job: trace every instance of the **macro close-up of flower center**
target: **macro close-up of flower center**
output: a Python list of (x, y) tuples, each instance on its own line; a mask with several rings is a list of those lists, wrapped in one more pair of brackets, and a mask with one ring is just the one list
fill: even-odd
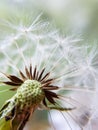
[[(45, 1), (43, 0), (39, 1), (29, 0), (5, 0), (1, 2), (0, 7), (0, 130), (98, 130), (98, 101), (97, 103), (98, 95), (98, 56), (97, 29), (95, 21), (98, 21), (95, 14), (97, 13), (96, 3), (91, 2), (91, 3), (87, 1), (88, 5), (84, 4), (81, 0), (79, 0), (79, 3), (74, 0), (70, 1), (60, 0), (55, 0), (54, 2), (50, 0)], [(86, 6), (84, 9), (84, 5)]]
[[(18, 130), (22, 130), (24, 128), (25, 124), (29, 119), (30, 116), (34, 110), (38, 107), (40, 103), (44, 103), (42, 104), (47, 108), (48, 108), (47, 104), (46, 99), (52, 104), (55, 104), (55, 98), (59, 98), (57, 94), (51, 91), (51, 90), (55, 90), (59, 88), (57, 86), (53, 86), (52, 83), (55, 80), (53, 79), (48, 78), (50, 74), (51, 73), (46, 73), (44, 76), (43, 74), (45, 70), (45, 67), (41, 72), (37, 71), (37, 70), (36, 66), (33, 73), (32, 70), (32, 65), (30, 65), (29, 70), (26, 66), (25, 69), (26, 75), (23, 74), (21, 70), (20, 72), (19, 70), (21, 78), (19, 78), (13, 75), (4, 75), (11, 81), (6, 81), (2, 83), (6, 84), (11, 86), (14, 87), (9, 90), (15, 91), (15, 90), (17, 91), (15, 95), (10, 99), (0, 111), (1, 118), (5, 117), (5, 121), (7, 121), (12, 120), (12, 124), (10, 122), (11, 128), (13, 130), (17, 128)], [(17, 125), (12, 125), (17, 121), (17, 122), (21, 122), (16, 126)], [(48, 109), (59, 109), (57, 108), (51, 108), (51, 107)], [(72, 110), (70, 109), (68, 109), (68, 110)], [(67, 107), (66, 109), (67, 111)], [(4, 112), (3, 110), (4, 108)]]

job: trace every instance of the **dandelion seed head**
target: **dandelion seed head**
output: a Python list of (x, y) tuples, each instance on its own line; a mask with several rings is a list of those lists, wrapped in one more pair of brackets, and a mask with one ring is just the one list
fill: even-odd
[[(73, 130), (74, 128), (78, 130), (83, 127), (89, 122), (87, 119), (92, 117), (92, 113), (90, 112), (89, 108), (93, 108), (93, 112), (97, 108), (95, 104), (95, 109), (92, 106), (94, 99), (94, 95), (87, 90), (95, 90), (97, 86), (98, 66), (97, 68), (98, 63), (97, 58), (98, 60), (97, 46), (95, 45), (94, 47), (90, 45), (80, 44), (84, 41), (80, 38), (76, 38), (73, 36), (65, 36), (61, 35), (58, 31), (52, 28), (48, 29), (49, 23), (45, 22), (40, 22), (39, 18), (42, 17), (39, 15), (33, 22), (29, 21), (29, 24), (24, 23), (20, 20), (17, 24), (9, 22), (9, 21), (5, 22), (5, 26), (9, 26), (10, 31), (5, 33), (5, 37), (1, 40), (0, 45), (0, 53), (2, 54), (0, 68), (1, 72), (3, 67), (6, 74), (12, 73), (17, 76), (12, 79), (13, 75), (9, 75), (10, 82), (4, 82), (6, 85), (15, 86), (13, 85), (20, 86), (16, 92), (20, 102), (20, 99), (22, 99), (27, 103), (27, 96), (29, 97), (31, 93), (34, 98), (34, 102), (38, 101), (37, 106), (43, 105), (41, 101), (43, 101), (44, 107), (41, 109), (47, 109), (47, 101), (43, 99), (46, 98), (51, 105), (55, 105), (55, 102), (57, 102), (56, 107), (60, 112), (60, 107), (63, 109), (66, 108), (77, 108), (69, 112), (62, 112), (57, 114), (58, 118), (54, 118), (56, 117), (54, 112), (52, 112), (54, 125), (55, 125), (55, 121), (58, 124), (59, 115), (61, 116), (66, 124), (64, 127), (69, 130)], [(41, 72), (45, 71), (46, 77), (49, 76), (49, 72), (51, 75), (51, 79), (46, 79), (42, 85), (41, 80)], [(35, 67), (37, 64), (37, 70), (35, 78), (33, 80), (34, 72), (32, 76), (31, 71), (28, 67), (31, 63), (32, 69), (36, 71)], [(65, 89), (61, 93), (62, 96), (59, 98), (62, 100), (59, 100), (58, 96), (60, 93), (59, 89), (56, 94), (54, 91), (57, 85), (60, 89)], [(19, 70), (21, 69), (20, 74), (22, 78), (22, 83), (19, 84)], [(37, 86), (37, 88), (32, 91), (30, 87)], [(55, 82), (52, 84), (50, 84), (52, 80), (55, 78)], [(91, 104), (88, 104), (88, 100), (91, 101)], [(18, 82), (13, 81), (17, 78)], [(23, 93), (23, 98), (20, 97)], [(55, 129), (58, 130), (59, 126)], [(27, 90), (28, 86), (30, 88)], [(34, 106), (36, 104), (33, 102)], [(11, 104), (12, 109), (13, 104)], [(23, 71), (23, 67), (25, 68)], [(45, 82), (49, 82), (49, 84)], [(43, 85), (43, 89), (41, 88)], [(68, 90), (68, 86), (70, 86)], [(25, 106), (24, 104), (22, 108)], [(60, 102), (60, 106), (59, 105), (58, 105)], [(61, 97), (64, 96), (64, 98)], [(55, 107), (50, 107), (53, 108)]]

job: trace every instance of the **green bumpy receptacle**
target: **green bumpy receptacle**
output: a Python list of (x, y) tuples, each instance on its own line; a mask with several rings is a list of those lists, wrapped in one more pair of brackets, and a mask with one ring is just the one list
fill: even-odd
[(21, 107), (27, 106), (27, 107), (31, 106), (35, 105), (34, 106), (39, 104), (43, 99), (45, 95), (44, 92), (41, 87), (41, 83), (35, 80), (27, 80), (18, 88), (17, 92), (14, 97), (16, 101), (19, 105), (22, 105), (19, 107), (23, 108)]
[(1, 112), (0, 113), (0, 119), (4, 117), (9, 113), (10, 113), (12, 109), (16, 106), (17, 106), (19, 110), (22, 110), (31, 108), (35, 107), (40, 104), (40, 102), (44, 99), (45, 95), (45, 94), (41, 87), (41, 83), (35, 80), (26, 80), (17, 90), (16, 94), (10, 99), (6, 102)]

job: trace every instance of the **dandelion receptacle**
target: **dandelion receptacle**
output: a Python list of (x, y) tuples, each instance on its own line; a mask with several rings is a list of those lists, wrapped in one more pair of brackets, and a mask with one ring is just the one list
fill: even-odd
[[(16, 94), (4, 104), (0, 111), (0, 119), (2, 122), (0, 128), (0, 130), (7, 128), (7, 130), (22, 130), (32, 114), (39, 106), (41, 103), (48, 109), (54, 109), (62, 111), (69, 111), (75, 109), (73, 108), (63, 108), (55, 106), (56, 102), (55, 99), (59, 99), (59, 95), (58, 95), (50, 90), (57, 90), (60, 88), (57, 86), (52, 85), (52, 84), (55, 79), (51, 78), (48, 78), (50, 74), (51, 73), (48, 73), (44, 74), (45, 69), (44, 68), (41, 72), (37, 71), (37, 70), (36, 66), (33, 73), (32, 72), (32, 65), (30, 65), (29, 70), (26, 66), (25, 69), (26, 75), (24, 75), (22, 71), (19, 71), (20, 73), (21, 78), (16, 77), (18, 76), (10, 75), (4, 75), (10, 80), (2, 83), (12, 86), (14, 86), (9, 90), (14, 91), (16, 91)], [(51, 103), (54, 106), (49, 107), (47, 101)]]

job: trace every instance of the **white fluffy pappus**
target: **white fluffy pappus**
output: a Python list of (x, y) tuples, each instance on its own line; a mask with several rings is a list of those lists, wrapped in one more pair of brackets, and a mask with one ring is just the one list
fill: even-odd
[[(17, 75), (20, 68), (27, 66), (31, 63), (33, 67), (37, 66), (38, 70), (40, 70), (45, 67), (45, 71), (50, 73), (52, 78), (56, 78), (55, 83), (53, 83), (61, 88), (57, 92), (60, 96), (60, 100), (58, 101), (60, 109), (65, 107), (72, 108), (76, 109), (69, 111), (60, 111), (54, 110), (56, 111), (49, 112), (49, 116), (50, 128), (48, 129), (59, 130), (93, 130), (92, 120), (96, 117), (94, 116), (96, 111), (98, 107), (98, 104), (95, 102), (97, 98), (96, 97), (98, 81), (97, 82), (98, 72), (98, 53), (97, 51), (98, 47), (95, 43), (92, 47), (92, 45), (85, 44), (81, 44), (81, 39), (75, 37), (74, 35), (70, 36), (65, 36), (61, 34), (56, 30), (49, 28), (49, 22), (44, 22), (39, 20), (41, 16), (40, 14), (33, 22), (29, 21), (26, 23), (19, 18), (17, 23), (6, 21), (3, 23), (4, 31), (2, 38), (0, 42), (0, 55), (1, 53), (0, 59), (1, 63), (0, 64), (0, 72), (3, 68), (4, 73), (12, 73)], [(50, 126), (53, 125), (53, 127)], [(46, 110), (49, 111), (51, 110)]]

